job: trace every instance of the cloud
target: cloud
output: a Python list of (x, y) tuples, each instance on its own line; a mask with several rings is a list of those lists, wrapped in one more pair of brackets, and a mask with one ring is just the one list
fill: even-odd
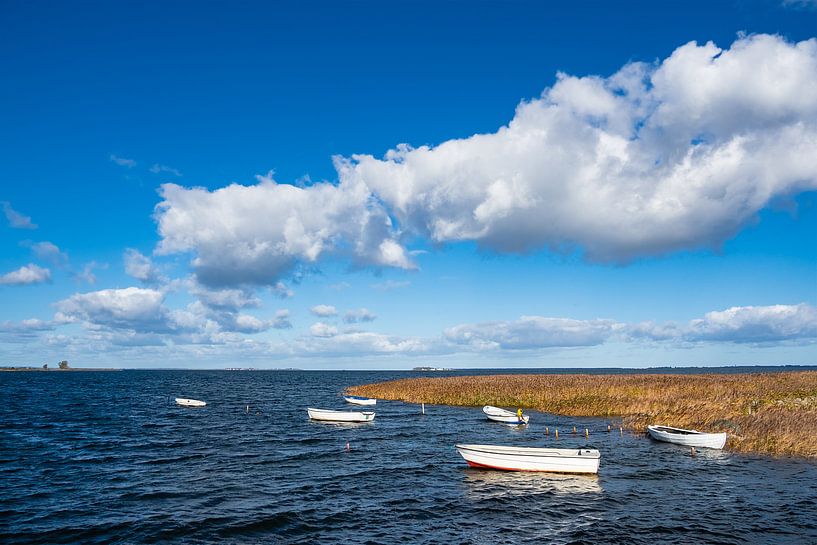
[(320, 305), (313, 306), (310, 310), (314, 315), (322, 317), (329, 317), (338, 315), (337, 309), (333, 306), (320, 304)]
[(628, 324), (605, 319), (581, 320), (535, 316), (525, 316), (513, 321), (499, 321), (458, 325), (445, 330), (442, 335), (448, 342), (480, 351), (489, 350), (528, 350), (595, 346), (610, 341), (637, 343), (645, 340), (686, 344), (725, 343), (768, 345), (796, 342), (814, 342), (817, 338), (817, 308), (803, 303), (798, 305), (786, 305), (733, 307), (726, 310), (709, 312), (702, 318), (680, 325), (672, 323), (658, 324), (651, 322)]
[(152, 261), (137, 250), (131, 248), (127, 248), (124, 254), (125, 271), (128, 275), (149, 285), (155, 285), (167, 281), (167, 280), (154, 265)]
[(131, 168), (135, 167), (137, 163), (135, 160), (126, 158), (120, 157), (114, 154), (110, 154), (109, 159), (116, 164), (120, 166), (125, 166), (123, 167)]
[(95, 284), (97, 279), (93, 271), (95, 268), (107, 269), (109, 264), (105, 263), (100, 264), (95, 261), (94, 260), (84, 264), (82, 271), (73, 273), (74, 278), (80, 281), (90, 284)]
[(173, 184), (164, 184), (161, 189), (162, 201), (157, 205), (155, 214), (161, 238), (156, 251), (161, 255), (192, 252), (195, 256), (191, 263), (199, 282), (212, 287), (235, 285), (273, 285), (300, 263), (313, 263), (326, 256), (345, 256), (360, 266), (387, 266), (409, 269), (414, 267), (403, 248), (395, 239), (394, 228), (388, 215), (363, 184), (342, 181), (338, 186), (323, 182), (304, 188), (277, 183), (268, 175), (253, 186), (231, 185), (211, 192), (203, 188), (186, 188)]
[(190, 293), (196, 296), (206, 306), (213, 309), (234, 311), (243, 308), (260, 306), (261, 301), (251, 290), (237, 289), (222, 289), (212, 290), (195, 283), (190, 288)]
[(58, 310), (56, 318), (65, 322), (74, 322), (83, 321), (93, 325), (119, 329), (128, 329), (140, 332), (165, 333), (179, 329), (168, 311), (163, 305), (165, 295), (161, 291), (145, 288), (129, 287), (121, 289), (108, 289), (80, 294), (76, 294), (55, 304)]
[(460, 325), (444, 330), (444, 338), (450, 342), (460, 345), (468, 345), (481, 350), (490, 349), (520, 350), (559, 347), (582, 347), (598, 345), (606, 341), (623, 326), (611, 320), (577, 320), (565, 318), (549, 318), (538, 316), (524, 316), (514, 321), (502, 321)]
[(343, 320), (346, 323), (352, 323), (371, 322), (376, 319), (376, 315), (365, 308), (361, 308), (359, 309), (347, 311), (344, 315)]
[(740, 343), (777, 343), (787, 341), (810, 339), (817, 339), (817, 308), (804, 303), (797, 305), (786, 305), (733, 307), (722, 311), (709, 312), (701, 319), (693, 320), (689, 325), (685, 338), (695, 341), (714, 341)]
[(407, 355), (423, 355), (449, 353), (451, 349), (444, 346), (438, 340), (415, 338), (407, 338), (368, 332), (352, 332), (339, 334), (335, 331), (332, 335), (315, 335), (311, 338), (304, 338), (297, 340), (291, 349), (292, 355), (334, 357), (372, 355), (384, 356), (400, 354)]
[(17, 322), (5, 321), (0, 323), (0, 341), (6, 342), (17, 343), (27, 342), (38, 339), (41, 333), (47, 331), (53, 331), (56, 325), (52, 322), (33, 318)]
[(20, 242), (20, 246), (29, 248), (35, 257), (40, 260), (45, 261), (56, 267), (66, 267), (69, 261), (68, 255), (60, 250), (58, 246), (48, 241), (34, 242), (30, 240), (25, 240)]
[(727, 240), (773, 199), (817, 188), (817, 81), (817, 38), (792, 44), (777, 36), (755, 35), (738, 39), (729, 49), (689, 42), (657, 64), (629, 63), (611, 77), (558, 75), (558, 81), (537, 99), (520, 103), (511, 122), (494, 133), (446, 141), (436, 147), (399, 145), (379, 160), (367, 154), (335, 159), (342, 184), (364, 184), (381, 200), (402, 228), (438, 243), (472, 241), (497, 252), (525, 252), (545, 247), (568, 252), (580, 249), (589, 260), (623, 263), (635, 258), (703, 247), (715, 247)]
[(178, 170), (174, 168), (164, 165), (159, 164), (155, 164), (150, 167), (149, 172), (156, 174), (165, 173), (169, 173), (177, 177), (182, 177), (182, 173)]
[(290, 329), (293, 327), (291, 322), (289, 320), (290, 315), (289, 310), (283, 309), (277, 311), (271, 325), (276, 329)]
[(331, 325), (321, 322), (315, 322), (310, 328), (310, 334), (314, 337), (332, 337), (337, 336), (338, 332), (337, 328)]
[(36, 229), (37, 225), (32, 222), (31, 218), (20, 213), (14, 210), (9, 202), (5, 201), (0, 201), (0, 205), (2, 206), (4, 214), (11, 227), (18, 229)]
[(294, 270), (331, 258), (349, 259), (355, 266), (417, 268), (402, 241), (423, 238), (437, 244), (470, 241), (499, 253), (521, 253), (547, 248), (559, 252), (577, 252), (592, 261), (624, 263), (642, 257), (722, 245), (774, 200), (817, 188), (817, 105), (817, 38), (793, 44), (776, 35), (742, 36), (726, 49), (689, 42), (655, 64), (631, 62), (609, 77), (558, 74), (556, 83), (537, 98), (520, 103), (511, 122), (494, 132), (446, 141), (434, 147), (399, 144), (381, 159), (365, 154), (334, 158), (339, 183), (279, 184), (269, 174), (250, 187), (236, 184), (212, 191), (165, 183), (155, 213), (160, 237), (157, 254), (189, 253), (198, 282), (210, 286), (273, 285)]
[(16, 270), (12, 271), (0, 276), (0, 285), (28, 285), (46, 282), (51, 280), (51, 273), (49, 269), (40, 267), (31, 263)]

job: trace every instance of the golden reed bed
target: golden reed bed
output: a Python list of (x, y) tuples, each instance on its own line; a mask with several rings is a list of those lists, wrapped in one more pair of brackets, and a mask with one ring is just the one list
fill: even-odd
[(655, 423), (711, 431), (726, 431), (729, 435), (726, 449), (776, 455), (817, 456), (817, 371), (798, 372), (676, 375), (653, 374), (601, 375), (578, 374), (566, 375), (505, 375), (414, 378), (357, 386), (347, 389), (351, 394), (406, 402), (466, 406), (488, 405), (529, 408), (561, 415), (605, 417), (620, 423), (626, 428), (642, 432), (649, 423)]

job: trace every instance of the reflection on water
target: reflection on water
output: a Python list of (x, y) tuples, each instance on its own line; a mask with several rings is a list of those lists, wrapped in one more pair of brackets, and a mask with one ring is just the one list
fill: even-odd
[(539, 473), (498, 471), (469, 468), (463, 470), (463, 481), (465, 493), (468, 498), (474, 500), (514, 496), (527, 496), (539, 494), (579, 494), (598, 493), (603, 492), (597, 475), (570, 475)]

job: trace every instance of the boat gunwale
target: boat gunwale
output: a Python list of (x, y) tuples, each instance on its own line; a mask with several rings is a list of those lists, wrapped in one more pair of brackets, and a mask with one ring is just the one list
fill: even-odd
[(323, 409), (311, 407), (307, 407), (307, 410), (310, 411), (330, 413), (337, 414), (353, 414), (374, 415), (376, 411), (347, 411), (328, 409)]
[[(456, 449), (479, 453), (506, 456), (543, 457), (577, 458), (584, 459), (591, 458), (593, 459), (600, 458), (600, 451), (597, 449), (555, 449), (544, 447), (511, 447), (496, 445), (467, 445), (455, 444)], [(525, 449), (529, 452), (510, 452), (500, 449)], [(561, 451), (581, 451), (583, 450), (587, 452), (584, 454), (571, 454)], [(484, 447), (482, 448), (472, 448), (474, 447)]]
[(717, 436), (725, 435), (727, 432), (703, 432), (696, 430), (691, 430), (680, 428), (675, 428), (670, 426), (654, 425), (647, 425), (648, 430), (681, 436), (692, 435)]

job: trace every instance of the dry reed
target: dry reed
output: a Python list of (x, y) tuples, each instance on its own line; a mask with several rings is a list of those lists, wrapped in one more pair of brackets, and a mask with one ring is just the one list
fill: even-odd
[(416, 403), (474, 406), (488, 405), (529, 408), (561, 415), (603, 417), (619, 420), (624, 427), (638, 431), (644, 430), (651, 423), (714, 431), (726, 431), (730, 435), (726, 446), (731, 450), (766, 454), (817, 457), (817, 371), (768, 373), (671, 375), (659, 374), (584, 375), (507, 375), (412, 378), (365, 385), (349, 388), (350, 394)]

